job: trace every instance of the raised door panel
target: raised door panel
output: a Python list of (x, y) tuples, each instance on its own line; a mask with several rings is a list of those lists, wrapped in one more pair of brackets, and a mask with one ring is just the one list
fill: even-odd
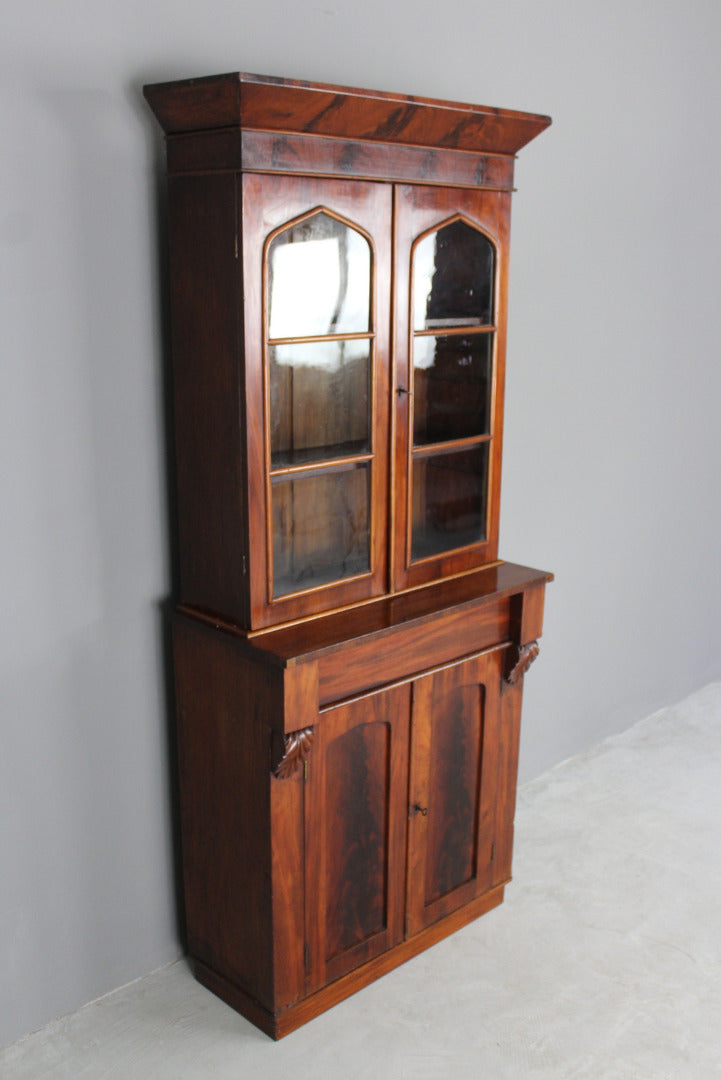
[(406, 684), (360, 698), (322, 713), (309, 762), (306, 786), (306, 934), (309, 990), (314, 990), (396, 945), (403, 937), (408, 751), (410, 716), (410, 686)]
[(387, 538), (391, 236), (392, 188), (387, 184), (247, 174), (242, 177), (244, 342), (247, 436), (251, 617), (253, 627), (271, 625), (384, 593), (387, 580)]
[(501, 653), (493, 652), (466, 660), (421, 677), (413, 683), (412, 740), (410, 773), (407, 932), (412, 935), (487, 891), (494, 883), (495, 821), (497, 794), (497, 752), (500, 716)]
[(392, 576), (395, 589), (411, 587), (493, 562), (497, 557), (505, 350), (509, 194), (501, 192), (400, 185), (395, 186), (394, 271), (395, 290), (394, 331), (396, 406), (394, 452), (394, 512), (392, 524)]

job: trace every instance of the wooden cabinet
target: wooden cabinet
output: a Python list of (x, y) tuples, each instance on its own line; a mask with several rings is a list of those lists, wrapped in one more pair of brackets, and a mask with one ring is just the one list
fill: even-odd
[(177, 516), (177, 575), (174, 626), (183, 853), (188, 943), (200, 979), (274, 1037), (283, 1034), (500, 901), (509, 878), (522, 675), (537, 653), (547, 574), (498, 560), (510, 207), (515, 153), (550, 122), (530, 114), (242, 75), (231, 75), (146, 87), (146, 95), (167, 135), (173, 397)]

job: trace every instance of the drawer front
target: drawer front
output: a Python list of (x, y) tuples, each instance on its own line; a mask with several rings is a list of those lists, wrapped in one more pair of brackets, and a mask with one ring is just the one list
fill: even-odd
[(346, 643), (341, 648), (318, 658), (320, 704), (325, 705), (368, 689), (411, 676), (428, 668), (492, 646), (507, 640), (510, 634), (510, 603), (506, 597), (491, 603), (487, 602), (475, 608), (444, 612), (415, 626), (399, 626), (382, 638)]

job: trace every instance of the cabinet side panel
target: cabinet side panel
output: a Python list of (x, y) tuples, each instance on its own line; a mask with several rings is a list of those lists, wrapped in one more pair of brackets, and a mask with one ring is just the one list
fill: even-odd
[(169, 178), (171, 316), (179, 546), (179, 600), (234, 619), (244, 626), (247, 621), (246, 577), (242, 572), (247, 540), (244, 507), (244, 457), (239, 389), (241, 356), (239, 342), (239, 262), (236, 252), (236, 199), (234, 178), (230, 173)]
[(173, 628), (178, 733), (183, 867), (189, 953), (245, 990), (268, 1008), (273, 1008), (271, 920), (270, 785), (271, 733), (260, 714), (263, 698), (257, 685), (258, 668), (242, 659), (231, 640), (177, 620)]

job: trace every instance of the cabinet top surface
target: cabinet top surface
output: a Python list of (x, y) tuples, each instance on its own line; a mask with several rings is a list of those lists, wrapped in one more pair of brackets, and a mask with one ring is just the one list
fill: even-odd
[(326, 613), (300, 623), (272, 628), (250, 635), (236, 627), (191, 609), (178, 608), (181, 616), (199, 619), (244, 641), (250, 648), (283, 665), (316, 656), (341, 647), (345, 642), (367, 637), (379, 640), (403, 626), (421, 623), (451, 609), (471, 608), (516, 594), (534, 586), (549, 583), (554, 579), (552, 573), (510, 563), (500, 563), (448, 581), (438, 582), (406, 593), (387, 596), (343, 610)]
[(552, 123), (548, 116), (491, 107), (243, 73), (235, 73), (145, 86), (143, 92), (167, 136), (225, 128), (301, 133), (509, 155), (513, 155)]

